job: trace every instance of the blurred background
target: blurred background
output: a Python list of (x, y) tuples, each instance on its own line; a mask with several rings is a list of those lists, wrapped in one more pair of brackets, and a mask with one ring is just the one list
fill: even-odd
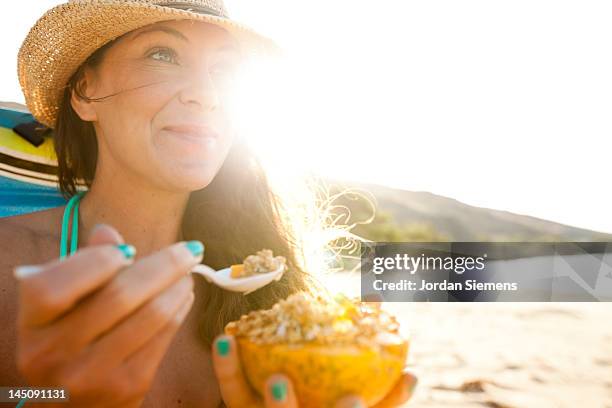
[[(339, 0), (225, 0), (231, 15), (276, 40), (286, 53), (282, 61), (257, 61), (245, 74), (236, 111), (238, 124), (257, 150), (274, 178), (293, 172), (313, 174), (329, 183), (331, 193), (352, 189), (360, 193), (341, 196), (336, 203), (351, 210), (354, 234), (376, 241), (612, 241), (610, 154), (612, 131), (612, 3), (605, 1), (523, 1), (434, 0), (422, 1), (379, 0), (375, 2)], [(422, 380), (412, 406), (537, 407), (612, 407), (612, 308), (607, 304), (388, 304), (414, 336), (410, 363)], [(0, 101), (24, 103), (16, 75), (16, 53), (29, 28), (46, 9), (62, 2), (50, 0), (23, 0), (0, 15), (1, 49), (4, 63), (0, 65)], [(22, 195), (2, 195), (5, 207), (37, 206)]]

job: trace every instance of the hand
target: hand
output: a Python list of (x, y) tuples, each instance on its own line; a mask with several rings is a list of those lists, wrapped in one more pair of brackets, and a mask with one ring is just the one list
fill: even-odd
[[(237, 351), (237, 344), (232, 336), (222, 335), (217, 337), (213, 343), (213, 364), (218, 381), (222, 397), (228, 408), (243, 407), (298, 408), (298, 403), (293, 387), (289, 378), (280, 373), (271, 376), (266, 383), (263, 401), (250, 386), (242, 371)], [(412, 373), (404, 372), (402, 376), (382, 401), (375, 405), (376, 408), (396, 407), (409, 400), (417, 383), (416, 377)], [(367, 407), (363, 399), (356, 395), (348, 395), (337, 401), (336, 408)]]
[(139, 406), (148, 390), (168, 346), (191, 307), (193, 300), (193, 282), (187, 271), (202, 260), (202, 255), (194, 256), (182, 242), (134, 262), (115, 246), (123, 242), (120, 236), (112, 227), (100, 226), (93, 230), (87, 246), (66, 259), (37, 266), (38, 270), (28, 274), (28, 266), (24, 269), (17, 268), (15, 274), (19, 281), (19, 303), (17, 359), (18, 369), (31, 386), (65, 387), (69, 393), (71, 406), (94, 407)]

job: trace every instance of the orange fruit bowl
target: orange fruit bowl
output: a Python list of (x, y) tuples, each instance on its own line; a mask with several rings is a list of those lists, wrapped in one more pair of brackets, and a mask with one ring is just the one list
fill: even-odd
[(352, 345), (335, 346), (315, 344), (256, 344), (245, 338), (238, 338), (239, 351), (244, 373), (252, 386), (259, 394), (263, 395), (266, 379), (274, 373), (283, 373), (291, 379), (300, 407), (332, 407), (342, 397), (351, 394), (360, 395), (370, 407), (383, 399), (399, 379), (408, 353), (408, 340), (395, 345), (384, 346), (378, 351), (367, 347)]
[(271, 309), (251, 312), (225, 327), (225, 333), (235, 337), (243, 371), (252, 387), (262, 396), (265, 391), (266, 381), (271, 375), (281, 373), (286, 375), (291, 379), (300, 407), (324, 408), (333, 406), (342, 397), (353, 394), (362, 397), (368, 406), (374, 405), (384, 398), (400, 378), (408, 355), (409, 341), (399, 335), (399, 325), (394, 317), (373, 306), (346, 299), (332, 300), (300, 294), (295, 294), (275, 304)]

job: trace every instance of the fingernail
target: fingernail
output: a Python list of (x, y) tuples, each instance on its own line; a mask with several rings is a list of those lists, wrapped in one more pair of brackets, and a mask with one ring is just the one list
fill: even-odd
[(220, 338), (217, 342), (217, 351), (220, 356), (225, 356), (229, 353), (230, 347), (230, 343), (228, 339), (226, 338)]
[(13, 273), (15, 278), (20, 279), (33, 275), (41, 271), (43, 268), (39, 266), (33, 265), (25, 265), (23, 266), (19, 266), (14, 269)]
[(194, 257), (198, 257), (202, 255), (204, 252), (204, 246), (200, 241), (194, 240), (193, 241), (189, 241), (185, 243), (186, 246), (193, 255)]
[(365, 408), (365, 407), (362, 403), (361, 401), (355, 401), (352, 406), (352, 408)]
[(282, 402), (286, 399), (287, 393), (287, 385), (285, 381), (284, 380), (280, 380), (275, 382), (271, 385), (271, 393), (274, 400), (278, 402)]
[(116, 245), (116, 246), (123, 254), (126, 259), (131, 259), (135, 256), (136, 252), (136, 250), (134, 246), (127, 244), (118, 244), (120, 245)]

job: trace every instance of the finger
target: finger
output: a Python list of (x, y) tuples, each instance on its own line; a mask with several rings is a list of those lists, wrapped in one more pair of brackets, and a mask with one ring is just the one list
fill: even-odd
[(223, 400), (228, 407), (238, 407), (257, 406), (258, 402), (258, 398), (248, 383), (242, 371), (237, 349), (237, 345), (234, 336), (222, 335), (217, 337), (213, 343), (213, 348), (212, 353), (214, 370), (216, 375)]
[(110, 226), (105, 224), (99, 224), (94, 227), (87, 241), (86, 246), (94, 246), (108, 244), (114, 244), (116, 245), (125, 243), (122, 237), (117, 230)]
[[(70, 348), (78, 349), (90, 343), (100, 335), (110, 329), (145, 303), (159, 294), (180, 279), (188, 274), (192, 268), (202, 260), (202, 244), (199, 242), (199, 250), (196, 255), (190, 248), (194, 244), (181, 242), (173, 245), (152, 255), (143, 258), (121, 272), (112, 280), (92, 297), (84, 301), (77, 310), (69, 314), (57, 322), (58, 330), (54, 330), (52, 335), (57, 337), (53, 339), (57, 344), (63, 344)], [(80, 328), (76, 333), (74, 327)]]
[(374, 408), (386, 408), (395, 407), (408, 401), (412, 396), (418, 382), (417, 378), (412, 372), (405, 371), (389, 393), (385, 397), (385, 398), (374, 406)]
[(182, 305), (172, 320), (156, 335), (140, 349), (126, 359), (116, 375), (115, 381), (118, 381), (118, 387), (127, 387), (130, 392), (137, 394), (141, 394), (147, 391), (154, 378), (160, 363), (173, 339), (190, 310), (194, 300), (194, 296), (192, 293)]
[(297, 399), (291, 381), (287, 376), (280, 374), (277, 374), (270, 376), (266, 382), (264, 396), (265, 406), (272, 408), (297, 408), (298, 406)]
[(190, 276), (186, 276), (165, 290), (157, 297), (145, 304), (111, 331), (93, 343), (88, 349), (84, 358), (85, 364), (100, 365), (99, 356), (104, 356), (103, 364), (108, 367), (115, 367), (146, 344), (150, 339), (172, 320), (182, 306), (193, 294), (193, 281)]
[(19, 282), (19, 324), (31, 326), (46, 324), (51, 322), (72, 308), (79, 300), (110, 281), (122, 268), (132, 263), (132, 258), (126, 256), (126, 252), (115, 245), (100, 245), (79, 250), (72, 256), (63, 260), (55, 260), (47, 264), (31, 266), (22, 266), (15, 269), (15, 276)]

